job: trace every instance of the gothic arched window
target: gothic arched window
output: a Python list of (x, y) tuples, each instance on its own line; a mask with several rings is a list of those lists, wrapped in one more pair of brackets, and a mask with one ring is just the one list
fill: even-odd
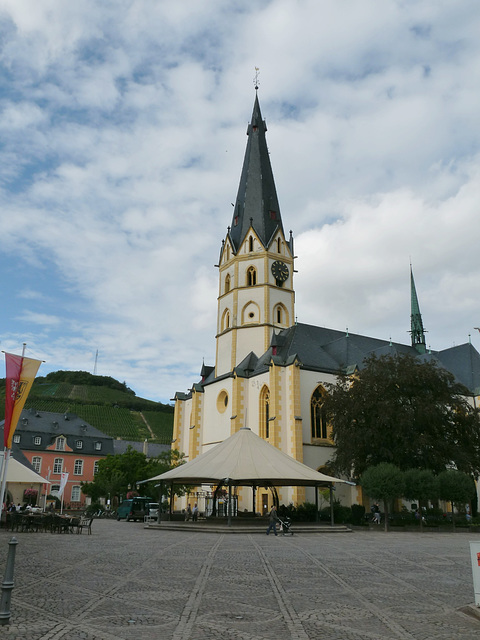
[(312, 395), (311, 402), (311, 435), (312, 439), (328, 439), (328, 432), (326, 416), (323, 407), (326, 393), (324, 388), (322, 386), (318, 386)]
[(289, 316), (288, 312), (286, 308), (283, 304), (279, 304), (275, 306), (273, 314), (273, 320), (275, 324), (284, 326), (288, 326), (289, 320)]
[(270, 405), (270, 393), (268, 387), (265, 385), (262, 389), (260, 394), (259, 403), (259, 414), (260, 418), (259, 423), (259, 433), (260, 437), (264, 439), (268, 439), (270, 435), (269, 431)]
[(231, 281), (230, 274), (227, 274), (225, 278), (225, 293), (227, 293), (230, 291)]
[(254, 249), (254, 241), (253, 236), (249, 236), (249, 252), (252, 252)]
[(230, 313), (228, 309), (226, 309), (223, 314), (222, 316), (221, 329), (223, 331), (229, 328), (230, 328)]
[(277, 252), (280, 253), (281, 253), (281, 240), (279, 237), (277, 240)]
[(252, 266), (248, 268), (247, 273), (247, 286), (255, 286), (257, 282), (257, 275), (255, 267)]

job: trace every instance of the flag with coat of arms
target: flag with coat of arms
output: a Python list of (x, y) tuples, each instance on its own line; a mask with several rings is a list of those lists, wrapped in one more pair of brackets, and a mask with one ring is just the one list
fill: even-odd
[(4, 447), (11, 450), (12, 439), (17, 426), (20, 415), (25, 403), (40, 365), (41, 361), (5, 352), (6, 370), (5, 412), (4, 433)]

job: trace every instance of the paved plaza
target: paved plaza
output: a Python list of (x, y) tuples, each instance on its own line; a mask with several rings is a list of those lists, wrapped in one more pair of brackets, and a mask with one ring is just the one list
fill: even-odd
[(92, 534), (13, 533), (0, 529), (0, 569), (2, 580), (9, 541), (14, 535), (18, 541), (10, 625), (0, 627), (1, 640), (206, 640), (307, 640), (395, 640), (402, 639), (441, 640), (479, 640), (480, 620), (459, 610), (474, 602), (469, 542), (479, 536), (462, 533), (384, 533), (380, 531), (344, 533), (299, 533), (290, 538), (254, 533), (231, 535), (208, 532), (149, 530), (139, 523), (95, 520)]

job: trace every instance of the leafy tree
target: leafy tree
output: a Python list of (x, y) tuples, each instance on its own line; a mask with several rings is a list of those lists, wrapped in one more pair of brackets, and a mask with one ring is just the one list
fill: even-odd
[(157, 492), (152, 483), (137, 484), (147, 479), (160, 474), (178, 465), (183, 463), (184, 454), (180, 454), (177, 450), (170, 451), (160, 454), (157, 458), (147, 459), (146, 455), (129, 447), (124, 454), (109, 455), (98, 462), (98, 471), (93, 482), (83, 484), (82, 489), (83, 493), (90, 496), (95, 501), (102, 497), (110, 496), (112, 498), (126, 495), (129, 489), (138, 487), (140, 495), (149, 495), (153, 498)]
[(480, 471), (480, 424), (478, 412), (467, 402), (468, 390), (456, 382), (452, 374), (436, 365), (434, 361), (422, 362), (408, 355), (369, 357), (363, 367), (353, 378), (345, 375), (340, 376), (336, 384), (329, 385), (324, 407), (326, 414), (331, 422), (336, 449), (332, 461), (335, 471), (358, 477), (369, 467), (380, 462), (392, 463), (404, 470), (411, 468), (429, 469), (438, 474), (453, 463), (460, 470), (477, 476)]
[(450, 469), (443, 472), (439, 476), (439, 497), (444, 500), (452, 502), (452, 519), (453, 525), (455, 525), (454, 504), (458, 507), (463, 506), (470, 501), (475, 492), (475, 485), (471, 477), (457, 470)]
[(422, 502), (430, 500), (436, 500), (439, 496), (439, 483), (438, 476), (434, 475), (432, 471), (427, 469), (409, 469), (404, 473), (405, 486), (405, 490), (404, 494), (407, 499), (418, 500), (418, 508), (420, 516), (420, 528), (423, 529), (423, 517)]
[(388, 531), (388, 519), (389, 511), (388, 504), (390, 500), (403, 496), (405, 487), (404, 474), (399, 468), (392, 464), (388, 463), (381, 463), (365, 470), (360, 479), (360, 484), (365, 491), (369, 496), (383, 500), (384, 505), (385, 523), (385, 531)]

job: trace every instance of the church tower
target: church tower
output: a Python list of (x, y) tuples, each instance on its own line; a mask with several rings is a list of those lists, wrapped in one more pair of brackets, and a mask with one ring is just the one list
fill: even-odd
[(258, 356), (264, 354), (269, 347), (274, 332), (294, 325), (293, 254), (293, 240), (291, 232), (288, 241), (285, 237), (265, 135), (267, 128), (261, 114), (258, 95), (256, 94), (251, 121), (247, 129), (248, 138), (238, 192), (234, 207), (232, 222), (222, 246), (219, 263), (219, 288), (216, 345), (216, 363), (215, 376), (219, 376), (230, 372), (252, 351)]

